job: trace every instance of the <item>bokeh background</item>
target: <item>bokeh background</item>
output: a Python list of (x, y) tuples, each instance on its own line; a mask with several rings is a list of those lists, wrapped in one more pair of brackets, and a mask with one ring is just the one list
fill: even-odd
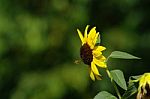
[(141, 60), (129, 60), (109, 59), (109, 69), (121, 69), (125, 75), (126, 81), (128, 81), (129, 76), (142, 74), (145, 72), (149, 72), (150, 40), (150, 0), (0, 0), (0, 99), (91, 99), (100, 91), (105, 90), (115, 94), (115, 93), (106, 74), (102, 68), (100, 71), (103, 76), (103, 80), (94, 82), (89, 78), (88, 67), (82, 63), (76, 64), (73, 61), (80, 59), (79, 51), (81, 43), (76, 30), (78, 27), (83, 32), (87, 24), (97, 27), (97, 31), (101, 32), (101, 44), (108, 48), (103, 54), (107, 57), (112, 51), (117, 50), (124, 51), (142, 58)]

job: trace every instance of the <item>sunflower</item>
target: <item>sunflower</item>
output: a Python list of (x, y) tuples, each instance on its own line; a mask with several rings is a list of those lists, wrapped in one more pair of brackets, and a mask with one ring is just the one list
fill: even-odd
[(137, 99), (150, 99), (150, 73), (145, 73), (139, 78), (138, 82), (139, 80), (139, 85), (138, 90)]
[(107, 67), (105, 62), (106, 58), (102, 55), (102, 51), (106, 49), (105, 47), (101, 46), (96, 44), (97, 40), (97, 39), (99, 36), (99, 32), (96, 33), (96, 27), (94, 27), (88, 32), (90, 33), (87, 33), (89, 26), (88, 24), (85, 29), (84, 36), (83, 35), (78, 28), (77, 31), (82, 43), (82, 45), (80, 49), (80, 56), (82, 60), (85, 64), (89, 66), (90, 76), (92, 80), (95, 80), (95, 78), (99, 80), (101, 79), (101, 76), (97, 68), (97, 66), (102, 68), (106, 68)]

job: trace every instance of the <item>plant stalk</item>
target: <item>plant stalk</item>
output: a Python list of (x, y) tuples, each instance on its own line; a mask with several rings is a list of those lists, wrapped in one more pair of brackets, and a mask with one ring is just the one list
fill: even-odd
[(112, 76), (111, 75), (110, 70), (109, 72), (108, 68), (106, 68), (106, 72), (107, 72), (109, 78), (110, 78), (113, 85), (117, 94), (119, 98), (120, 99), (121, 99), (121, 96), (116, 84), (114, 81)]

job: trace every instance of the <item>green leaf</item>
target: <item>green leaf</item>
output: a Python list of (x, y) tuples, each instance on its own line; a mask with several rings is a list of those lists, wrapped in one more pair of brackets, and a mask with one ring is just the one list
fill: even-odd
[(137, 92), (137, 89), (135, 85), (133, 84), (135, 83), (129, 83), (129, 85), (125, 93), (123, 94), (122, 99), (129, 99), (130, 97), (131, 96)]
[(105, 91), (101, 91), (103, 92), (99, 92), (94, 98), (95, 99), (116, 99), (118, 98), (109, 93)]
[(101, 41), (100, 36), (100, 34), (97, 38), (96, 44), (98, 44), (99, 45)]
[(141, 59), (141, 58), (134, 56), (125, 52), (117, 51), (113, 51), (110, 55), (109, 57), (114, 58), (127, 59)]
[(112, 74), (113, 79), (119, 86), (125, 90), (127, 90), (127, 86), (126, 83), (123, 72), (120, 70), (112, 70), (111, 72), (110, 70), (111, 76)]

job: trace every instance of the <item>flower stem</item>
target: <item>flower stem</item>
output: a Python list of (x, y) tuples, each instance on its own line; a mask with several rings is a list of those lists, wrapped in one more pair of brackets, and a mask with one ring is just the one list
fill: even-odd
[(112, 80), (112, 83), (114, 87), (119, 98), (120, 99), (121, 99), (121, 96), (119, 91), (117, 87), (115, 82)]
[(111, 75), (110, 70), (109, 72), (108, 68), (106, 68), (106, 72), (107, 72), (109, 78), (110, 78), (113, 85), (117, 94), (119, 98), (120, 99), (121, 99), (121, 96), (116, 84), (114, 81), (112, 76)]

